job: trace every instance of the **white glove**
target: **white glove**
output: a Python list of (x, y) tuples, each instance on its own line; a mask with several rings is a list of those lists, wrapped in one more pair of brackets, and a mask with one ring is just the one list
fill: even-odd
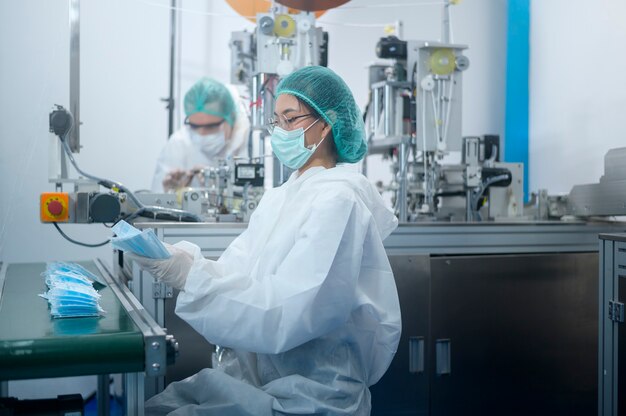
[(130, 260), (137, 262), (142, 270), (150, 273), (156, 279), (177, 289), (183, 289), (190, 270), (193, 263), (193, 256), (186, 251), (171, 244), (163, 243), (171, 255), (168, 259), (154, 259), (137, 255), (130, 252), (125, 252), (125, 256)]

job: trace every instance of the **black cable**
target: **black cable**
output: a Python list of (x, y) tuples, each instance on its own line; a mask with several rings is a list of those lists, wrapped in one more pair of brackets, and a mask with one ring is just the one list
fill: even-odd
[(510, 180), (510, 173), (506, 173), (508, 174), (504, 174), (487, 178), (479, 186), (477, 191), (475, 191), (471, 198), (471, 205), (473, 209), (477, 212), (480, 208), (479, 204), (484, 193), (488, 189), (495, 183), (503, 181)]
[(74, 157), (66, 140), (70, 132), (74, 127), (74, 120), (73, 115), (69, 112), (67, 112), (70, 118), (71, 124), (69, 129), (63, 136), (59, 136), (64, 152), (71, 163), (78, 173), (89, 179), (96, 181), (99, 185), (117, 192), (124, 192), (132, 202), (136, 205), (138, 209), (153, 210), (158, 210), (159, 212), (168, 211), (174, 216), (185, 216), (189, 222), (200, 222), (204, 221), (201, 217), (192, 213), (172, 208), (147, 206), (140, 202), (133, 192), (120, 183), (92, 175), (89, 174), (80, 169)]
[(73, 243), (81, 246), (94, 248), (103, 246), (109, 243), (110, 239), (105, 241), (105, 242), (94, 244), (83, 243), (75, 240), (70, 237), (61, 230), (57, 222), (53, 222), (53, 224), (58, 231), (64, 238)]

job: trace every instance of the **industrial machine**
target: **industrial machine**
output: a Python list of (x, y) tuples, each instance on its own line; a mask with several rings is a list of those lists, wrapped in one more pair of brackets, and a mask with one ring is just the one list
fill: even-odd
[[(380, 39), (376, 47), (377, 57), (388, 60), (388, 65), (374, 65), (369, 69), (370, 99), (366, 112), (366, 117), (370, 154), (384, 154), (391, 163), (393, 181), (382, 189), (393, 192), (393, 206), (401, 222), (430, 221), (464, 221), (518, 219), (523, 216), (523, 165), (500, 162), (500, 136), (462, 137), (462, 87), (463, 73), (471, 64), (463, 52), (468, 46), (449, 43), (449, 2), (443, 2), (442, 41), (401, 40), (396, 35)], [(461, 162), (452, 163), (447, 160), (451, 152), (461, 153)]]
[[(547, 196), (547, 191), (540, 191), (539, 195), (544, 195), (543, 205), (547, 206), (547, 216), (551, 218), (560, 217), (564, 215), (579, 217), (610, 216), (621, 216), (626, 215), (626, 147), (609, 149), (604, 158), (604, 174), (596, 184), (583, 184), (574, 186), (567, 196)], [(546, 216), (546, 210), (542, 210), (542, 214)]]
[[(80, 263), (106, 285), (99, 289), (100, 303), (107, 312), (103, 316), (62, 319), (52, 319), (47, 304), (38, 295), (44, 291), (46, 286), (41, 274), (46, 268), (46, 263), (0, 263), (0, 397), (7, 396), (7, 382), (13, 380), (90, 375), (98, 375), (98, 416), (109, 415), (110, 374), (121, 374), (123, 381), (123, 407), (126, 415), (143, 415), (144, 393), (144, 378), (148, 382), (166, 374), (167, 366), (175, 362), (178, 346), (176, 340), (158, 325), (126, 287), (122, 286), (101, 260)], [(0, 400), (0, 407), (13, 414), (10, 409), (19, 404), (16, 400), (4, 402)], [(82, 399), (79, 394), (80, 406), (77, 414), (82, 414)], [(40, 406), (36, 412), (26, 414), (44, 414)]]
[[(287, 179), (291, 171), (278, 162), (266, 141), (266, 126), (274, 105), (273, 90), (280, 78), (305, 65), (327, 65), (327, 34), (315, 25), (315, 15), (307, 11), (292, 10), (281, 4), (272, 4), (268, 12), (256, 14), (257, 26), (254, 32), (233, 32), (231, 40), (232, 60), (231, 83), (245, 84), (251, 92), (251, 130), (249, 140), (249, 158), (220, 160), (217, 166), (200, 170), (197, 175), (201, 180), (201, 186), (181, 189), (175, 194), (134, 193), (119, 183), (90, 175), (78, 167), (71, 153), (79, 151), (78, 135), (79, 123), (74, 121), (74, 115), (59, 105), (50, 113), (50, 130), (53, 134), (50, 144), (50, 181), (56, 184), (57, 192), (41, 194), (41, 222), (53, 222), (58, 229), (58, 222), (83, 223), (97, 222), (112, 223), (122, 219), (129, 221), (142, 217), (174, 221), (209, 222), (236, 222), (247, 221), (259, 202), (264, 190), (266, 173), (269, 173), (270, 186), (278, 186)], [(78, 112), (78, 85), (71, 90), (72, 109)], [(69, 165), (69, 161), (82, 177), (78, 179), (69, 178)], [(74, 184), (73, 193), (62, 192), (63, 183)], [(78, 67), (72, 67), (74, 72), (71, 76), (78, 76)], [(101, 192), (101, 187), (107, 188), (111, 192)], [(77, 49), (70, 59), (75, 59)]]
[(250, 91), (251, 127), (251, 158), (266, 164), (271, 186), (277, 186), (285, 182), (292, 171), (281, 164), (273, 154), (266, 138), (268, 134), (266, 130), (268, 120), (272, 115), (274, 104), (274, 90), (280, 78), (304, 66), (315, 65), (328, 66), (328, 33), (315, 25), (316, 15), (311, 11), (335, 7), (345, 1), (324, 1), (295, 2), (299, 10), (288, 9), (285, 1), (272, 2), (268, 12), (256, 14), (256, 26), (253, 32), (243, 31), (232, 32), (230, 41), (231, 55), (231, 84), (245, 84)]
[(143, 203), (150, 206), (170, 206), (198, 216), (201, 222), (247, 222), (259, 203), (264, 190), (265, 166), (261, 163), (238, 162), (232, 159), (219, 161), (218, 167), (207, 167), (200, 170), (197, 175), (202, 183), (199, 187), (182, 188), (175, 193), (164, 193), (160, 194), (148, 193), (137, 194), (137, 198)]
[[(56, 184), (56, 192), (48, 193), (42, 193), (40, 197), (40, 218), (42, 222), (52, 223), (57, 227), (59, 222), (84, 223), (98, 222), (102, 223), (115, 222), (121, 219), (131, 219), (140, 216), (182, 221), (203, 221), (199, 215), (170, 206), (160, 205), (147, 205), (141, 202), (134, 193), (121, 183), (104, 178), (97, 177), (82, 170), (75, 161), (72, 150), (69, 144), (69, 136), (76, 126), (74, 115), (58, 104), (50, 114), (50, 127), (51, 137), (50, 142), (49, 181)], [(82, 177), (78, 178), (70, 178), (69, 171), (69, 162)], [(73, 193), (63, 192), (63, 184), (74, 184)], [(100, 188), (106, 188), (110, 192), (102, 192)]]

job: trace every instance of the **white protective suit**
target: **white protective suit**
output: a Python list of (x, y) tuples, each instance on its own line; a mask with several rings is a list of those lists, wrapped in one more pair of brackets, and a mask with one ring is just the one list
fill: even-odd
[(206, 369), (181, 382), (171, 384), (166, 390), (146, 402), (146, 414), (199, 415), (369, 415), (371, 404), (369, 388), (383, 376), (396, 352), (401, 332), (400, 309), (395, 281), (382, 242), (397, 226), (397, 218), (384, 206), (380, 195), (364, 176), (345, 166), (327, 169), (320, 167), (311, 168), (298, 177), (296, 171), (282, 187), (269, 190), (252, 216), (248, 227), (226, 250), (217, 262), (204, 259), (198, 247), (185, 242), (177, 246), (192, 252), (194, 259), (184, 289), (178, 297), (176, 313), (212, 343), (232, 349), (230, 361), (220, 365), (221, 369)]
[[(193, 144), (190, 137), (190, 129), (187, 125), (174, 132), (162, 149), (157, 160), (151, 190), (156, 193), (164, 192), (162, 183), (167, 173), (175, 169), (190, 170), (198, 166), (216, 167), (219, 161), (231, 157), (248, 157), (247, 145), (250, 126), (248, 111), (246, 104), (247, 100), (244, 92), (231, 85), (226, 85), (232, 96), (237, 108), (237, 113), (231, 136), (226, 142), (225, 147), (216, 155), (206, 155)], [(195, 177), (190, 186), (200, 186)]]

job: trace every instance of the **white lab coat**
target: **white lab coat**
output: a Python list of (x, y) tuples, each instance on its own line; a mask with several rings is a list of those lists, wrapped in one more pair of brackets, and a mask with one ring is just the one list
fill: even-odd
[[(175, 169), (189, 170), (198, 166), (211, 167), (217, 167), (218, 161), (231, 157), (248, 157), (247, 145), (250, 128), (249, 113), (245, 93), (239, 91), (235, 86), (227, 85), (237, 106), (237, 113), (231, 137), (227, 139), (225, 147), (216, 155), (207, 155), (201, 152), (192, 142), (189, 135), (190, 131), (189, 127), (185, 126), (174, 132), (162, 149), (157, 160), (151, 190), (156, 193), (164, 192), (162, 183), (167, 173)], [(190, 186), (199, 186), (198, 180), (194, 179)]]
[(295, 172), (282, 187), (269, 190), (252, 216), (248, 227), (226, 250), (218, 261), (204, 260), (199, 248), (186, 243), (180, 246), (193, 254), (194, 261), (184, 288), (178, 297), (176, 313), (212, 343), (231, 348), (232, 359), (221, 370), (206, 369), (181, 382), (172, 384), (163, 392), (146, 402), (147, 414), (197, 415), (368, 415), (371, 409), (369, 388), (383, 376), (396, 352), (401, 332), (400, 308), (394, 278), (382, 242), (397, 226), (397, 219), (384, 205), (380, 195), (363, 175), (340, 166), (332, 169), (310, 168), (299, 178)]

